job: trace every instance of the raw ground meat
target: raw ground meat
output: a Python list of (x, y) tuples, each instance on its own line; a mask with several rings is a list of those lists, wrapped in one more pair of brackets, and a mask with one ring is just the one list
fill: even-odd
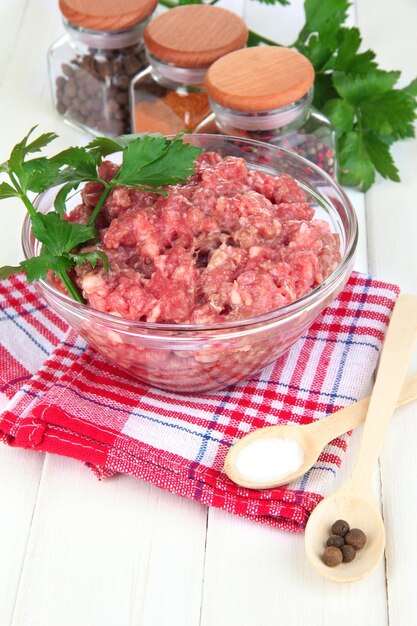
[[(76, 280), (90, 306), (132, 320), (169, 323), (208, 323), (246, 319), (289, 304), (313, 289), (331, 274), (340, 261), (339, 241), (326, 222), (314, 218), (314, 211), (307, 201), (305, 193), (291, 177), (285, 174), (274, 177), (257, 170), (248, 170), (244, 159), (232, 157), (222, 158), (216, 153), (206, 153), (197, 158), (197, 171), (186, 183), (169, 187), (167, 197), (117, 186), (107, 199), (96, 225), (100, 234), (100, 242), (95, 246), (107, 254), (110, 264), (109, 272), (98, 266), (94, 269), (87, 263), (76, 269)], [(82, 192), (82, 203), (69, 216), (69, 220), (86, 223), (103, 189), (99, 183), (87, 183)], [(105, 161), (100, 167), (100, 176), (109, 181), (118, 167)]]

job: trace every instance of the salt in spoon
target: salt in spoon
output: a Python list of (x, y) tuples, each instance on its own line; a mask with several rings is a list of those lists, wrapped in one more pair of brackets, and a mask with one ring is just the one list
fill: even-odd
[[(269, 426), (258, 429), (244, 436), (231, 447), (226, 455), (224, 467), (226, 473), (231, 480), (240, 486), (252, 489), (269, 489), (286, 484), (300, 477), (312, 468), (326, 445), (335, 438), (355, 428), (364, 422), (370, 399), (367, 397), (349, 406), (312, 423), (304, 425), (292, 424)], [(255, 442), (266, 440), (294, 441), (302, 451), (302, 464), (295, 470), (272, 480), (255, 480), (239, 470), (238, 457), (247, 447)], [(405, 380), (396, 406), (401, 406), (417, 399), (417, 374)]]
[[(373, 469), (377, 462), (384, 438), (402, 386), (417, 336), (417, 296), (400, 296), (395, 307), (384, 343), (376, 379), (370, 401), (362, 436), (356, 465), (349, 480), (334, 493), (321, 501), (312, 513), (306, 526), (305, 541), (306, 554), (314, 569), (326, 578), (339, 582), (350, 582), (361, 579), (373, 571), (383, 555), (385, 544), (385, 533), (383, 521), (373, 493), (372, 485)], [(331, 525), (338, 519), (345, 519), (351, 527), (360, 528), (368, 538), (364, 548), (358, 551), (354, 560), (332, 568), (324, 564), (322, 556)]]

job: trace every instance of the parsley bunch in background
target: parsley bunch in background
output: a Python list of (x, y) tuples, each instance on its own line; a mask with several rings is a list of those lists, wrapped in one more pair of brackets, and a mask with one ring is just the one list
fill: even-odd
[[(400, 177), (390, 152), (390, 146), (398, 140), (414, 136), (414, 121), (416, 117), (417, 78), (407, 88), (399, 89), (395, 87), (400, 77), (400, 72), (381, 70), (375, 61), (375, 54), (372, 50), (359, 51), (362, 40), (358, 29), (345, 26), (350, 0), (304, 0), (305, 23), (296, 40), (290, 47), (296, 49), (310, 59), (315, 69), (316, 75), (314, 87), (314, 106), (332, 120), (336, 133), (336, 143), (339, 166), (339, 181), (343, 184), (360, 188), (364, 192), (374, 183), (376, 172), (393, 181), (399, 181)], [(281, 44), (250, 30), (248, 46)], [(257, 0), (265, 4), (289, 4), (288, 0)], [(170, 8), (178, 5), (171, 0), (159, 0), (160, 4)], [(180, 0), (179, 4), (199, 3), (204, 0)]]
[(373, 184), (376, 172), (393, 181), (399, 181), (400, 177), (390, 152), (390, 145), (401, 139), (414, 136), (414, 122), (416, 115), (417, 79), (404, 89), (394, 87), (400, 78), (400, 71), (384, 71), (377, 66), (374, 51), (358, 52), (362, 41), (358, 28), (343, 27), (350, 4), (348, 0), (305, 0), (306, 22), (293, 46), (310, 59), (316, 71), (314, 106), (330, 118), (336, 130), (338, 159), (340, 168), (339, 179), (342, 184), (356, 186), (365, 192)]
[[(22, 270), (26, 273), (29, 282), (46, 278), (48, 271), (52, 271), (60, 278), (68, 293), (77, 301), (85, 302), (71, 278), (71, 271), (76, 266), (87, 262), (94, 268), (100, 261), (105, 270), (109, 269), (108, 259), (102, 251), (93, 249), (87, 252), (80, 252), (79, 247), (97, 242), (98, 236), (94, 223), (108, 195), (118, 185), (137, 188), (148, 192), (166, 195), (165, 186), (185, 181), (195, 170), (195, 159), (201, 153), (201, 149), (185, 143), (178, 137), (171, 140), (161, 136), (129, 136), (110, 139), (103, 137), (96, 138), (87, 147), (71, 147), (50, 158), (44, 156), (31, 158), (33, 154), (39, 152), (58, 136), (54, 133), (45, 133), (31, 141), (32, 129), (13, 149), (8, 160), (0, 165), (0, 177), (7, 177), (8, 181), (0, 182), (0, 200), (8, 198), (19, 198), (24, 204), (30, 217), (33, 235), (42, 245), (40, 255), (23, 261), (17, 266), (5, 266), (0, 269), (0, 280)], [(65, 219), (66, 203), (69, 194), (82, 183), (93, 181), (100, 182), (103, 190), (87, 224), (72, 223)], [(54, 209), (45, 214), (38, 212), (32, 202), (31, 192), (40, 193), (56, 185), (62, 185), (55, 199)], [(100, 177), (99, 170), (103, 157), (116, 152), (122, 152), (121, 166), (109, 182)]]

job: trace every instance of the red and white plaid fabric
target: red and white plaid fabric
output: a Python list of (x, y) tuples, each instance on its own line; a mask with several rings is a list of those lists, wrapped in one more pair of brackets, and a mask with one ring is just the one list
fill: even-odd
[(355, 273), (336, 301), (321, 314), (308, 331), (286, 355), (245, 382), (221, 391), (201, 394), (180, 395), (148, 387), (131, 378), (101, 357), (44, 304), (34, 287), (28, 286), (22, 274), (0, 283), (0, 355), (1, 363), (0, 386), (0, 437), (10, 445), (69, 456), (87, 462), (101, 478), (120, 472), (133, 475), (182, 496), (267, 524), (294, 531), (303, 530), (310, 513), (330, 488), (347, 445), (347, 436), (338, 438), (325, 448), (315, 467), (300, 479), (284, 487), (262, 491), (247, 490), (232, 483), (223, 472), (223, 462), (229, 446), (250, 431), (267, 425), (288, 422), (306, 424), (353, 402), (368, 393), (391, 312), (399, 292), (398, 288)]

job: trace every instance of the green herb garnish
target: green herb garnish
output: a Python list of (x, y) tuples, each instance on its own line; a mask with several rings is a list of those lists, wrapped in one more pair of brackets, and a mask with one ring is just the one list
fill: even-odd
[[(52, 157), (29, 158), (33, 153), (37, 153), (57, 137), (56, 133), (45, 133), (30, 142), (34, 128), (13, 148), (9, 160), (0, 165), (0, 176), (5, 175), (10, 180), (0, 183), (0, 199), (18, 197), (24, 204), (29, 214), (35, 238), (42, 243), (41, 255), (21, 262), (18, 267), (6, 266), (0, 268), (0, 280), (22, 270), (26, 272), (29, 282), (45, 278), (50, 269), (59, 276), (70, 295), (79, 302), (85, 302), (68, 274), (75, 266), (87, 262), (95, 267), (100, 260), (105, 270), (109, 269), (108, 259), (104, 253), (98, 250), (79, 252), (78, 248), (83, 244), (96, 242), (98, 234), (94, 224), (99, 212), (110, 192), (118, 185), (137, 188), (148, 192), (166, 195), (165, 186), (185, 181), (195, 170), (195, 159), (203, 151), (184, 142), (178, 137), (171, 140), (159, 135), (126, 136), (115, 139), (97, 138), (85, 147), (72, 147)], [(95, 181), (103, 185), (103, 191), (94, 209), (87, 225), (72, 223), (64, 219), (67, 198), (70, 192), (78, 187), (81, 183)], [(55, 198), (54, 210), (46, 214), (37, 213), (30, 197), (30, 192), (40, 193), (55, 185), (63, 185)], [(122, 152), (122, 164), (112, 180), (108, 182), (99, 177), (98, 168), (105, 156), (115, 152)]]

